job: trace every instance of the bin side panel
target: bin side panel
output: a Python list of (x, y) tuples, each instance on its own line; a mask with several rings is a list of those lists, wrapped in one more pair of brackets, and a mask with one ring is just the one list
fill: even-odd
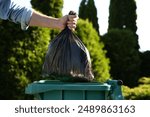
[(105, 91), (86, 91), (86, 100), (105, 100)]
[(85, 98), (85, 91), (79, 90), (64, 90), (63, 99), (66, 100), (84, 100)]
[(52, 90), (50, 91), (44, 92), (43, 95), (43, 100), (62, 100), (62, 91), (60, 90)]

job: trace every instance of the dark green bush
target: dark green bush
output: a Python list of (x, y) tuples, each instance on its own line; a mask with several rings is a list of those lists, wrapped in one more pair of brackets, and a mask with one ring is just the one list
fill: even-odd
[(109, 30), (107, 34), (106, 34), (102, 37), (102, 41), (103, 41), (105, 45), (105, 49), (107, 50), (107, 57), (111, 58), (110, 59), (110, 64), (111, 68), (110, 72), (113, 79), (121, 79), (125, 85), (132, 87), (136, 86), (138, 83), (139, 76), (140, 72), (140, 66), (141, 62), (138, 49), (137, 48), (137, 41), (134, 34), (131, 31), (127, 30), (111, 29), (113, 30)]
[(150, 51), (146, 51), (144, 52), (140, 52), (140, 57), (142, 62), (141, 63), (140, 72), (141, 70), (140, 76), (143, 77), (141, 76), (150, 77)]

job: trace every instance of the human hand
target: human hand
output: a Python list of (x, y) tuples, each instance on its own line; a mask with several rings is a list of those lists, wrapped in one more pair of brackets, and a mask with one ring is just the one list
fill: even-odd
[(61, 19), (60, 17), (60, 21), (62, 25), (61, 29), (64, 29), (67, 25), (69, 29), (73, 31), (75, 30), (78, 18), (78, 16), (76, 15), (67, 15), (63, 16)]
[(68, 19), (70, 20), (67, 21), (67, 25), (70, 30), (74, 31), (76, 27), (77, 23), (78, 17), (77, 15), (68, 15)]

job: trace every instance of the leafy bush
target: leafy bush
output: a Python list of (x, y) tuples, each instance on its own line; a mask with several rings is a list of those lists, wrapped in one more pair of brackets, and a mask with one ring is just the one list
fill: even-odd
[(144, 52), (140, 52), (140, 57), (142, 62), (141, 63), (141, 67), (139, 68), (141, 68), (140, 72), (141, 70), (140, 76), (143, 77), (141, 76), (149, 77), (150, 75), (150, 51), (146, 51)]
[(24, 90), (27, 83), (35, 80), (40, 79), (41, 69), (42, 67), (44, 54), (46, 53), (48, 43), (50, 38), (48, 29), (36, 28), (31, 28), (27, 31), (23, 32), (20, 28), (20, 26), (10, 22), (6, 21), (2, 21), (1, 24), (0, 29), (2, 29), (0, 35), (0, 63), (1, 66), (0, 71), (0, 99), (24, 99)]
[[(20, 25), (15, 24), (7, 21), (1, 21), (0, 19), (0, 32), (1, 30), (0, 37), (0, 66), (1, 64), (0, 73), (0, 99), (25, 99), (24, 89), (27, 84), (28, 83), (41, 78), (41, 72), (42, 66), (49, 42), (50, 38), (50, 34), (53, 35), (49, 29), (43, 28), (38, 28), (36, 27), (32, 28), (30, 27), (27, 31), (23, 31), (20, 29)], [(32, 0), (33, 7), (41, 12), (42, 12), (48, 15), (57, 16), (55, 17), (60, 17), (62, 13), (61, 12), (63, 4), (63, 0), (50, 0), (52, 1), (47, 0), (43, 1), (39, 0)]]
[(89, 51), (91, 56), (92, 64), (93, 71), (95, 76), (96, 81), (104, 82), (105, 81), (110, 78), (109, 70), (110, 70), (109, 64), (109, 60), (110, 59), (106, 58), (106, 50), (102, 49), (104, 48), (104, 46), (103, 42), (100, 41), (100, 37), (98, 35), (96, 31), (93, 27), (91, 23), (90, 24), (88, 20), (81, 20), (81, 18), (78, 22), (77, 29), (76, 29), (78, 37), (81, 39)]
[(105, 45), (105, 49), (107, 50), (107, 57), (111, 58), (110, 59), (110, 64), (111, 68), (110, 72), (113, 79), (121, 79), (124, 83), (126, 85), (132, 87), (137, 86), (140, 72), (140, 66), (141, 62), (138, 49), (137, 48), (137, 39), (136, 39), (134, 34), (130, 30), (126, 30), (113, 29), (109, 30), (107, 34), (106, 34), (102, 37), (102, 41), (103, 41)]
[(150, 84), (150, 77), (143, 77), (139, 79), (139, 84)]
[(122, 88), (123, 94), (125, 98), (125, 99), (132, 100), (150, 100), (150, 89), (149, 91), (150, 87), (150, 78), (149, 78), (144, 77), (139, 80), (140, 85), (139, 86), (134, 88), (130, 88), (126, 86), (123, 86)]

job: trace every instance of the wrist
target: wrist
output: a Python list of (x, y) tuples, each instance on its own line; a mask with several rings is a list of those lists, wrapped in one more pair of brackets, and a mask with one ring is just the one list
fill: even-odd
[(64, 26), (59, 18), (57, 18), (49, 17), (49, 26), (48, 27), (50, 28), (57, 29), (61, 30), (64, 29)]

